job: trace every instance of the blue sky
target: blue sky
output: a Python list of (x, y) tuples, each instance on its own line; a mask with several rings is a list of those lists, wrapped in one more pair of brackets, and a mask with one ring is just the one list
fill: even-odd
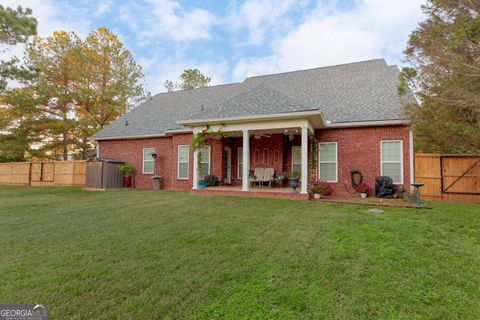
[[(198, 68), (205, 74), (212, 77), (212, 85), (240, 81), (249, 76), (309, 68), (379, 58), (385, 58), (389, 64), (401, 65), (402, 53), (409, 34), (417, 25), (422, 17), (420, 6), (425, 0), (325, 0), (321, 1), (305, 0), (237, 0), (217, 1), (213, 0), (193, 1), (158, 0), (128, 1), (103, 0), (99, 1), (87, 0), (67, 1), (45, 0), (6, 0), (6, 6), (27, 6), (32, 8), (35, 16), (39, 21), (39, 35), (46, 36), (57, 30), (74, 31), (83, 38), (93, 29), (103, 25), (118, 35), (143, 68), (147, 89), (153, 94), (165, 90), (163, 84), (166, 79), (176, 80), (184, 68)], [(15, 48), (9, 54), (21, 54), (22, 48)]]

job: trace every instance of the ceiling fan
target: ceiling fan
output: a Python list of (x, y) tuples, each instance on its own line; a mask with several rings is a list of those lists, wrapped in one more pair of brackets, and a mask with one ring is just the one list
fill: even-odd
[(266, 138), (270, 138), (271, 136), (271, 134), (262, 134), (257, 132), (254, 136), (255, 139), (260, 139), (264, 137)]

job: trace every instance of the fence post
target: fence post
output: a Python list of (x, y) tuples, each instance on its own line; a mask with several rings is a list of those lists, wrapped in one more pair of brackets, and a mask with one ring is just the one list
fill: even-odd
[(32, 174), (32, 162), (29, 162), (29, 176), (28, 185), (31, 186)]

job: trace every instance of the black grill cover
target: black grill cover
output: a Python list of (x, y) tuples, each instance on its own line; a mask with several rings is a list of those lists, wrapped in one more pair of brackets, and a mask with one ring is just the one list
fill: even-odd
[(381, 198), (391, 198), (394, 191), (393, 185), (393, 181), (390, 177), (386, 176), (380, 176), (376, 178), (375, 183), (375, 193), (376, 197)]

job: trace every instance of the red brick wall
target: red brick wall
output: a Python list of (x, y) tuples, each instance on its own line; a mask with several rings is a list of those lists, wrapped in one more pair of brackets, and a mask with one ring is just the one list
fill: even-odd
[(193, 157), (190, 151), (189, 181), (183, 181), (177, 180), (177, 155), (178, 145), (183, 144), (190, 145), (192, 134), (183, 134), (167, 137), (140, 139), (112, 140), (106, 141), (99, 141), (100, 149), (100, 157), (118, 159), (135, 166), (134, 182), (136, 188), (147, 189), (151, 189), (151, 181), (150, 177), (154, 174), (142, 174), (143, 148), (155, 148), (158, 155), (156, 169), (156, 174), (163, 177), (163, 187), (170, 189), (182, 189), (191, 188), (192, 167)]
[(380, 141), (385, 140), (403, 140), (404, 182), (406, 188), (410, 183), (410, 166), (409, 143), (409, 127), (405, 126), (389, 126), (387, 127), (349, 128), (337, 129), (317, 130), (316, 135), (318, 142), (338, 142), (338, 182), (336, 185), (336, 189), (339, 194), (345, 192), (344, 182), (347, 181), (347, 185), (351, 190), (350, 174), (350, 170), (357, 169), (362, 172), (364, 179), (370, 186), (374, 187), (375, 178), (381, 174), (380, 163)]
[[(375, 178), (380, 175), (380, 140), (403, 140), (404, 154), (404, 182), (406, 187), (410, 184), (409, 169), (409, 127), (401, 126), (383, 127), (353, 128), (317, 130), (316, 135), (318, 142), (338, 142), (338, 182), (335, 186), (338, 193), (345, 193), (344, 182), (345, 180), (350, 188), (350, 170), (355, 169), (361, 170), (364, 176), (364, 181), (373, 186)], [(123, 140), (100, 141), (100, 156), (122, 160), (134, 166), (136, 170), (134, 178), (136, 187), (146, 189), (151, 188), (151, 174), (142, 174), (142, 160), (143, 148), (155, 148), (158, 155), (156, 170), (157, 174), (163, 177), (164, 188), (171, 189), (188, 189), (192, 188), (193, 162), (193, 154), (190, 149), (189, 160), (189, 177), (186, 181), (177, 179), (177, 161), (178, 145), (191, 145), (192, 134), (179, 134), (169, 137)], [(255, 139), (251, 138), (250, 147), (251, 153), (250, 157), (252, 170), (256, 167), (273, 167), (276, 174), (285, 171), (291, 171), (291, 146), (300, 146), (300, 135), (295, 135), (294, 140), (284, 145), (284, 134), (274, 134), (269, 138)], [(223, 150), (225, 146), (230, 146), (232, 150), (232, 185), (241, 185), (241, 180), (237, 180), (237, 160), (238, 148), (242, 146), (242, 138), (229, 138), (221, 140), (212, 139), (208, 143), (211, 147), (211, 174), (216, 175), (223, 180)], [(276, 150), (279, 154), (278, 160), (273, 158)], [(264, 149), (266, 154), (269, 160), (264, 159)], [(256, 158), (256, 149), (259, 153)], [(310, 154), (309, 156), (309, 169), (310, 165)]]

